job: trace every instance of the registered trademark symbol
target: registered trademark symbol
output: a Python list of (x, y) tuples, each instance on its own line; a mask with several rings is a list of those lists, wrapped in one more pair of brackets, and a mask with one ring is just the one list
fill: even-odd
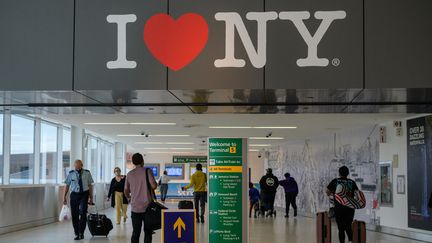
[(336, 67), (339, 66), (341, 61), (339, 60), (341, 59), (335, 58), (332, 60), (332, 65)]

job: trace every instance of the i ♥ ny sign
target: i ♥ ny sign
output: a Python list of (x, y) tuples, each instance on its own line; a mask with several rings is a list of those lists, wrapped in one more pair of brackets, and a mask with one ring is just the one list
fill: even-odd
[[(235, 57), (236, 32), (240, 38), (241, 43), (247, 54), (247, 57), (254, 68), (263, 68), (267, 62), (267, 26), (275, 21), (289, 21), (295, 28), (307, 47), (307, 51), (304, 58), (298, 56), (295, 64), (299, 67), (328, 67), (329, 59), (325, 57), (319, 57), (319, 44), (334, 22), (344, 20), (347, 15), (346, 11), (340, 10), (333, 11), (286, 11), (248, 12), (245, 17), (236, 12), (217, 12), (214, 16), (215, 20), (225, 24), (225, 53), (215, 57), (214, 68), (242, 68), (246, 66), (245, 57)], [(186, 13), (175, 19), (167, 14), (157, 14), (150, 17), (145, 23), (142, 34), (143, 42), (154, 57), (162, 64), (175, 71), (179, 71), (195, 60), (205, 48), (209, 38), (210, 30), (206, 20), (200, 15), (196, 13)], [(135, 69), (139, 63), (127, 57), (127, 26), (135, 23), (138, 17), (134, 14), (111, 14), (106, 17), (107, 24), (115, 24), (117, 31), (117, 56), (115, 60), (107, 61), (106, 65), (107, 69)], [(257, 36), (251, 36), (245, 25), (245, 21), (252, 21), (256, 23)], [(312, 18), (320, 22), (317, 29), (313, 32), (306, 26), (305, 22)], [(256, 38), (256, 46), (252, 41)]]

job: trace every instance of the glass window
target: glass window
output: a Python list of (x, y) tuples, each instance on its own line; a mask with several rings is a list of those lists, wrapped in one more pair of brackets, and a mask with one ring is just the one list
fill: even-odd
[(33, 183), (33, 178), (34, 148), (34, 120), (29, 119), (14, 115), (11, 115), (11, 145), (10, 168), (10, 184), (29, 184)]
[(96, 138), (89, 135), (88, 140), (86, 152), (86, 161), (84, 161), (84, 168), (90, 170), (95, 181), (96, 183), (98, 178), (97, 176), (98, 158), (99, 157), (98, 150), (98, 142)]
[(4, 130), (3, 116), (4, 115), (0, 114), (0, 184), (4, 183), (3, 182), (3, 128)]
[(62, 182), (66, 180), (67, 175), (71, 169), (71, 133), (70, 129), (64, 128), (63, 129), (63, 139), (62, 146), (63, 144), (62, 151), (62, 164), (63, 162), (62, 169), (62, 176), (61, 180)]
[(41, 126), (40, 149), (40, 184), (51, 183), (56, 183), (57, 161), (57, 134), (58, 128), (56, 126), (41, 122)]

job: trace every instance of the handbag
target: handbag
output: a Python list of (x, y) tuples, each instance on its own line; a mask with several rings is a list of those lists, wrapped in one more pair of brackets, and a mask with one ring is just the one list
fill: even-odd
[(154, 191), (151, 187), (149, 179), (149, 172), (147, 168), (146, 173), (146, 179), (150, 196), (151, 200), (151, 201), (144, 215), (144, 228), (149, 231), (153, 231), (158, 230), (162, 228), (162, 210), (169, 209), (156, 201), (156, 199)]
[(346, 185), (342, 183), (338, 183), (336, 188), (335, 197), (336, 201), (340, 204), (347, 207), (354, 209), (360, 209), (365, 208), (366, 204), (366, 200), (363, 192), (359, 190), (354, 191), (353, 197), (347, 195), (347, 190)]

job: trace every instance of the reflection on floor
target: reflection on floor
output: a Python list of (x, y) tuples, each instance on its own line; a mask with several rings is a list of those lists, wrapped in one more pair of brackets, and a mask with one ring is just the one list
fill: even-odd
[[(312, 243), (316, 242), (315, 235), (315, 223), (314, 219), (300, 217), (296, 219), (291, 218), (287, 219), (278, 216), (277, 218), (267, 219), (260, 218), (258, 219), (250, 219), (250, 243)], [(52, 224), (12, 233), (0, 236), (0, 242), (5, 243), (58, 243), (75, 242), (73, 239), (73, 230), (70, 222)], [(87, 230), (84, 240), (79, 242), (108, 242), (117, 243), (130, 242), (130, 238), (132, 229), (131, 221), (129, 219), (126, 224), (115, 225), (108, 238), (102, 237), (91, 238), (90, 234)], [(419, 242), (373, 232), (368, 232), (367, 242), (386, 243), (411, 243)], [(207, 223), (197, 225), (197, 243), (207, 243)], [(157, 243), (161, 242), (160, 232), (156, 232), (153, 242)], [(108, 210), (104, 212), (112, 219), (114, 219), (114, 210)], [(333, 228), (333, 242), (337, 242), (337, 232)]]

